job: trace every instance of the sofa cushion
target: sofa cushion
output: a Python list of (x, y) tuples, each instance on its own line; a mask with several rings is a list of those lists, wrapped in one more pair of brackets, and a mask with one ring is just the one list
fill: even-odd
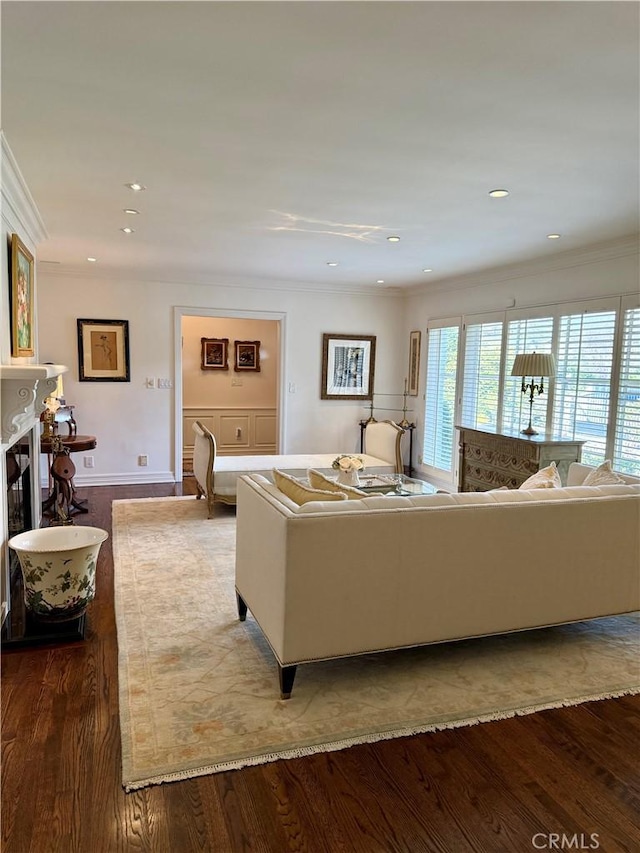
[(524, 490), (548, 488), (561, 488), (562, 485), (559, 473), (557, 469), (555, 461), (552, 461), (549, 466), (543, 468), (525, 480), (519, 487), (520, 490)]
[(274, 468), (273, 473), (274, 481), (278, 489), (297, 504), (301, 505), (311, 501), (344, 501), (348, 497), (342, 492), (331, 492), (309, 488), (294, 477), (286, 473)]
[(349, 497), (358, 498), (365, 496), (366, 493), (356, 488), (342, 484), (326, 476), (320, 472), (314, 469), (309, 469), (308, 474), (309, 486), (314, 489), (332, 492), (341, 492), (345, 494)]
[(602, 464), (593, 470), (587, 475), (582, 484), (584, 486), (596, 486), (620, 484), (624, 483), (624, 479), (612, 470), (612, 465), (611, 460), (605, 460)]

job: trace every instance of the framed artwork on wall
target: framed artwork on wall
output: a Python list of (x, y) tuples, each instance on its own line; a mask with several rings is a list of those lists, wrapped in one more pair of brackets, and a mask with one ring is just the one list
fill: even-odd
[(421, 331), (410, 331), (409, 354), (408, 394), (417, 397), (418, 393), (420, 355)]
[(229, 338), (222, 339), (201, 337), (201, 369), (205, 370), (209, 369), (228, 370), (228, 350)]
[(332, 400), (372, 400), (375, 365), (376, 336), (367, 335), (352, 335), (325, 333), (323, 337), (321, 399)]
[(15, 232), (11, 238), (11, 323), (12, 337), (11, 354), (15, 357), (29, 357), (35, 355), (34, 342), (34, 271), (33, 257)]
[(130, 381), (129, 344), (128, 320), (111, 320), (77, 319), (79, 374), (79, 381)]
[(260, 357), (259, 353), (261, 341), (241, 341), (235, 340), (235, 360), (234, 371), (249, 371), (260, 372)]

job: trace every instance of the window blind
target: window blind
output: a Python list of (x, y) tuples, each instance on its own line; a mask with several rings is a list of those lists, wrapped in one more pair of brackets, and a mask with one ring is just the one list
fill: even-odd
[(465, 426), (496, 431), (498, 406), (503, 322), (485, 322), (466, 325), (461, 421)]
[[(518, 432), (527, 426), (529, 419), (529, 395), (521, 393), (522, 377), (511, 377), (511, 370), (517, 354), (535, 352), (547, 353), (552, 352), (553, 316), (522, 319), (510, 321), (508, 327), (503, 396), (502, 427), (504, 431)], [(546, 409), (548, 397), (546, 392), (537, 405), (535, 399), (532, 411), (532, 425), (539, 433), (544, 433), (546, 428)]]
[(613, 462), (614, 469), (626, 473), (636, 475), (640, 474), (640, 308), (632, 308), (624, 313), (618, 398), (616, 409), (616, 425), (614, 441)]
[(425, 424), (423, 446), (423, 463), (448, 472), (453, 469), (454, 421), (458, 351), (459, 325), (428, 329), (425, 408)]
[(553, 418), (553, 432), (564, 438), (586, 440), (582, 453), (582, 461), (591, 465), (598, 465), (605, 459), (607, 430), (609, 415), (611, 376), (612, 372), (616, 311), (591, 312), (560, 316), (559, 323)]

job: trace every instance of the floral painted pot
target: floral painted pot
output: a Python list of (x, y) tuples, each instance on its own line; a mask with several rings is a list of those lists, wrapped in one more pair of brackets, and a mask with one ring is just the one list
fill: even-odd
[(95, 576), (97, 559), (101, 544), (107, 539), (108, 533), (100, 528), (85, 526), (59, 526), (26, 531), (10, 539), (8, 545), (16, 551), (20, 562), (24, 583), (24, 597), (26, 608), (36, 618), (42, 621), (59, 622), (74, 619), (81, 615), (95, 595)]

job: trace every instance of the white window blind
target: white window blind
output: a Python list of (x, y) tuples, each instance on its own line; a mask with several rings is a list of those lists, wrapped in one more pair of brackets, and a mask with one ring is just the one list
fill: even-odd
[[(521, 392), (522, 381), (520, 377), (511, 377), (511, 371), (516, 354), (533, 352), (548, 353), (552, 351), (553, 317), (544, 317), (513, 320), (509, 322), (508, 329), (503, 396), (502, 429), (508, 431), (519, 432), (529, 424), (529, 395)], [(547, 380), (545, 380), (545, 394), (534, 400), (532, 412), (532, 425), (539, 433), (544, 433), (546, 428), (546, 412), (548, 397)]]
[(425, 408), (425, 425), (423, 447), (423, 463), (450, 473), (453, 467), (454, 421), (458, 351), (459, 325), (428, 329)]
[(613, 464), (614, 469), (629, 474), (640, 475), (640, 307), (627, 310), (624, 314), (619, 386), (616, 413), (616, 425), (614, 441)]
[(582, 451), (582, 462), (593, 465), (600, 464), (605, 458), (615, 329), (616, 311), (591, 312), (560, 316), (559, 322), (553, 419), (553, 432), (565, 439), (584, 439), (586, 443)]
[(492, 322), (467, 324), (465, 332), (465, 346), (461, 421), (463, 425), (475, 428), (496, 431), (498, 406), (503, 322)]

